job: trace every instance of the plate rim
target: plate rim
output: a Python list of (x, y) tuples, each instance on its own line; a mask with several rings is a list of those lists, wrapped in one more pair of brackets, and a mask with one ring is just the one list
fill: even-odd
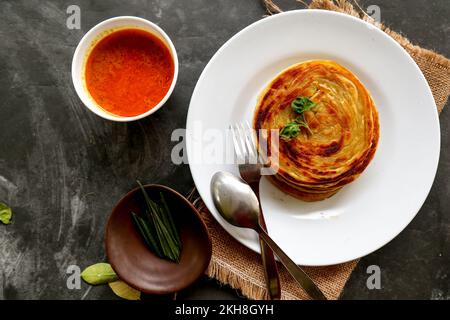
[[(331, 263), (319, 263), (311, 264), (302, 262), (301, 265), (306, 266), (329, 266), (349, 262), (358, 259), (375, 252), (389, 243), (399, 235), (411, 223), (423, 206), (429, 195), (435, 180), (439, 163), (441, 148), (441, 134), (438, 109), (431, 89), (422, 71), (408, 52), (394, 39), (389, 35), (377, 27), (363, 20), (344, 13), (321, 9), (298, 9), (283, 12), (267, 17), (258, 20), (245, 27), (236, 33), (225, 42), (221, 46), (213, 55), (203, 69), (197, 81), (190, 99), (186, 121), (186, 129), (188, 133), (191, 126), (188, 124), (192, 123), (192, 109), (193, 101), (198, 94), (200, 84), (208, 72), (210, 67), (221, 53), (237, 38), (259, 25), (272, 20), (283, 19), (287, 16), (292, 15), (314, 14), (334, 16), (339, 16), (345, 19), (352, 20), (362, 26), (370, 27), (373, 31), (378, 33), (397, 47), (403, 54), (403, 55), (415, 69), (434, 106), (432, 111), (437, 133), (437, 151), (432, 172), (432, 177), (431, 182), (418, 207), (413, 214), (410, 215), (405, 224), (398, 228), (400, 230), (394, 234), (387, 240), (383, 241), (375, 248), (370, 248), (362, 253), (352, 258), (336, 259)], [(207, 195), (198, 188), (198, 178), (193, 173), (191, 162), (193, 158), (191, 151), (190, 140), (186, 138), (186, 150), (189, 167), (193, 181), (201, 198), (204, 199)], [(216, 222), (220, 224), (230, 236), (243, 245), (256, 253), (260, 253), (258, 244), (253, 248), (243, 241), (228, 231), (227, 227), (231, 226), (226, 221), (218, 219), (212, 211), (211, 213)], [(205, 206), (209, 209), (206, 201)]]

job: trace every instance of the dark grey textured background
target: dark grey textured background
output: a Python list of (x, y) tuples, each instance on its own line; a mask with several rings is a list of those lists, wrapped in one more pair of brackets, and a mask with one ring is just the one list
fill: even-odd
[[(103, 244), (104, 223), (115, 201), (135, 184), (135, 179), (166, 184), (184, 192), (190, 190), (193, 184), (188, 166), (174, 166), (169, 160), (171, 147), (170, 135), (173, 129), (184, 127), (190, 96), (202, 69), (217, 49), (235, 33), (263, 16), (264, 10), (258, 0), (134, 0), (2, 1), (0, 8), (0, 199), (10, 204), (15, 211), (14, 222), (8, 226), (0, 225), (0, 299), (106, 299), (115, 298), (107, 286), (90, 289), (84, 283), (81, 290), (68, 290), (66, 286), (66, 267), (73, 264), (83, 267), (105, 259)], [(70, 65), (74, 50), (82, 35), (100, 21), (118, 15), (137, 15), (158, 23), (173, 39), (180, 58), (180, 76), (175, 91), (166, 107), (144, 120), (126, 124), (105, 121), (89, 112), (77, 98), (71, 82)], [(399, 298), (450, 299), (450, 184), (448, 180), (450, 170), (449, 109), (441, 115), (442, 147), (440, 163), (435, 183), (426, 203), (412, 223), (393, 241), (378, 251), (362, 259), (347, 285), (343, 295), (343, 299), (395, 299)], [(450, 2), (446, 0), (420, 0), (414, 1), (370, 0), (361, 2), (364, 9), (370, 4), (380, 5), (382, 19), (395, 29), (403, 32), (414, 42), (450, 57)], [(213, 280), (204, 279), (180, 294), (180, 298), (235, 298), (239, 295), (233, 290), (220, 286)], [(68, 30), (65, 25), (67, 7), (70, 3), (80, 5), (82, 13), (82, 30)], [(373, 264), (380, 265), (382, 272), (382, 289), (369, 291), (366, 286), (366, 267)], [(280, 5), (286, 9), (299, 8), (293, 0), (282, 0)]]

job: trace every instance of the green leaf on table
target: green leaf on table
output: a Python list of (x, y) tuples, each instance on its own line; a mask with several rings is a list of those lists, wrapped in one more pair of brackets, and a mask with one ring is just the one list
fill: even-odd
[(129, 286), (124, 282), (120, 280), (114, 282), (112, 282), (108, 284), (114, 293), (118, 296), (124, 299), (129, 300), (140, 300), (141, 292)]
[(115, 281), (119, 278), (112, 268), (110, 264), (106, 263), (97, 263), (86, 268), (81, 274), (82, 279), (87, 283), (93, 285), (97, 285), (104, 284)]
[(0, 221), (4, 224), (10, 224), (11, 222), (12, 215), (12, 211), (10, 207), (4, 203), (2, 202), (0, 202)]

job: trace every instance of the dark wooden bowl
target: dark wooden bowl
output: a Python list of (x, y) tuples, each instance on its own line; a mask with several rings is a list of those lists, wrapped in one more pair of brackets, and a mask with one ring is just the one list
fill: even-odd
[(132, 222), (131, 211), (140, 214), (145, 206), (143, 200), (142, 191), (138, 188), (134, 189), (125, 195), (115, 206), (110, 216), (106, 227), (105, 240), (106, 251), (109, 262), (118, 275), (120, 279), (141, 292), (152, 294), (167, 294), (179, 291), (189, 286), (203, 274), (210, 262), (212, 251), (211, 241), (206, 226), (201, 219), (198, 212), (187, 199), (172, 189), (161, 185), (152, 184), (143, 186), (151, 198), (159, 200), (159, 193), (162, 192), (170, 209), (181, 236), (182, 248), (179, 264), (161, 259), (151, 252)]

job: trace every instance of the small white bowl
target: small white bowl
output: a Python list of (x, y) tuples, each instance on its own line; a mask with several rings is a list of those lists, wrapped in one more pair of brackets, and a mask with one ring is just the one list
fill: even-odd
[[(126, 122), (140, 119), (152, 114), (162, 107), (172, 93), (176, 83), (178, 75), (178, 57), (174, 46), (168, 35), (157, 25), (145, 19), (131, 16), (121, 16), (106, 20), (98, 24), (88, 31), (80, 41), (75, 51), (72, 62), (72, 78), (73, 84), (78, 95), (81, 100), (87, 108), (99, 116), (105, 119), (121, 122)], [(126, 117), (112, 114), (100, 107), (90, 95), (86, 87), (85, 80), (85, 66), (88, 54), (97, 43), (107, 35), (119, 29), (137, 28), (151, 33), (159, 38), (169, 48), (174, 65), (174, 73), (172, 82), (169, 89), (161, 101), (151, 109), (146, 112), (136, 116)]]

